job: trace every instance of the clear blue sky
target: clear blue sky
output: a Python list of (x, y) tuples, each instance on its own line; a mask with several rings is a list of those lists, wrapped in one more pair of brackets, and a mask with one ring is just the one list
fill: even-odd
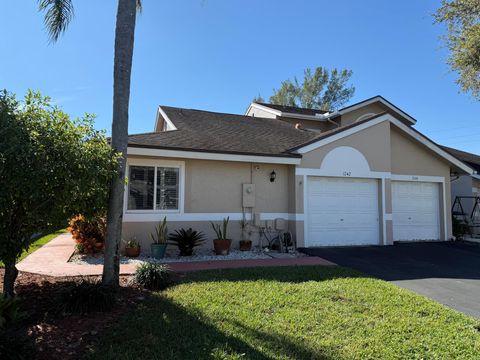
[[(353, 0), (317, 1), (255, 0), (143, 0), (144, 12), (138, 17), (132, 81), (130, 115), (130, 133), (153, 131), (156, 107), (160, 104), (242, 114), (252, 98), (259, 93), (267, 98), (283, 79), (302, 75), (304, 68), (318, 66), (348, 68), (354, 71), (353, 82), (356, 92), (353, 102), (380, 94), (419, 120), (416, 128), (438, 142), (480, 154), (480, 104), (467, 95), (459, 93), (454, 76), (445, 64), (446, 54), (438, 39), (444, 29), (433, 25), (431, 16), (440, 1), (430, 0), (417, 1)], [(0, 12), (0, 25), (3, 33), (0, 43), (0, 86), (22, 96), (29, 87), (50, 96), (74, 117), (89, 112), (97, 114), (96, 127), (109, 130), (111, 125), (113, 52), (116, 0), (74, 0), (76, 15), (66, 34), (56, 44), (49, 44), (35, 0), (3, 1)]]

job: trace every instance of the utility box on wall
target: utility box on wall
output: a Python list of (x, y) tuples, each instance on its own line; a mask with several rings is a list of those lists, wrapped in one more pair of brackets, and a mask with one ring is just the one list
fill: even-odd
[(251, 208), (255, 207), (255, 184), (242, 184), (242, 190), (243, 188), (242, 195), (242, 206)]

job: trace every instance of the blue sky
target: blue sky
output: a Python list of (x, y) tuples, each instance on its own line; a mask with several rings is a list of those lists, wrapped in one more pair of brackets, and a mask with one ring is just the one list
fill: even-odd
[[(480, 154), (480, 102), (460, 92), (445, 62), (447, 55), (438, 38), (445, 29), (433, 25), (431, 15), (440, 2), (431, 0), (416, 1), (352, 0), (321, 1), (317, 0), (263, 0), (143, 0), (145, 11), (138, 17), (132, 81), (129, 129), (131, 133), (153, 131), (156, 107), (160, 104), (242, 114), (253, 97), (259, 93), (267, 98), (283, 79), (302, 76), (303, 68), (320, 66), (352, 69), (356, 93), (351, 103), (379, 94), (418, 119), (416, 128), (440, 143)], [(109, 130), (111, 125), (113, 52), (116, 0), (74, 0), (76, 15), (66, 34), (56, 44), (49, 44), (35, 1), (3, 1), (0, 17), (3, 34), (0, 44), (0, 88), (6, 88), (21, 97), (29, 87), (50, 96), (72, 116), (79, 116), (86, 112), (97, 114), (96, 127)]]

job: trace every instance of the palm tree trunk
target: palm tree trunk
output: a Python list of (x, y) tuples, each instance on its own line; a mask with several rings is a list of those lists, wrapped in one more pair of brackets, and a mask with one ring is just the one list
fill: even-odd
[(15, 265), (15, 260), (12, 261), (8, 260), (10, 261), (5, 261), (5, 270), (4, 277), (3, 292), (4, 296), (9, 297), (14, 297), (14, 286), (18, 273), (18, 271)]
[(136, 16), (136, 0), (118, 0), (118, 6), (116, 22), (114, 66), (114, 85), (112, 130), (111, 145), (113, 149), (123, 155), (120, 161), (118, 175), (113, 179), (110, 191), (107, 218), (107, 234), (105, 248), (105, 258), (102, 281), (106, 285), (119, 286), (119, 249), (122, 231), (123, 205), (128, 135), (128, 119), (130, 88), (130, 83), (134, 41), (134, 35)]

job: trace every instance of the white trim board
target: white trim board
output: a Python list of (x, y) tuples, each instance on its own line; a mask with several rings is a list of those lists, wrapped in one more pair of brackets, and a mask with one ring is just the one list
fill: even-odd
[(301, 158), (267, 156), (249, 155), (243, 155), (219, 153), (199, 152), (192, 151), (174, 150), (161, 149), (137, 147), (133, 147), (129, 146), (127, 150), (127, 155), (150, 156), (195, 159), (212, 160), (227, 161), (246, 162), (255, 163), (278, 164), (288, 164), (297, 165), (301, 163)]
[(380, 179), (385, 178), (390, 178), (391, 174), (390, 172), (385, 172), (367, 171), (360, 173), (352, 173), (349, 175), (341, 175), (320, 169), (314, 168), (298, 168), (298, 166), (295, 170), (295, 174), (300, 176), (304, 175), (311, 176), (334, 177), (341, 177), (364, 178), (376, 178)]
[(157, 114), (155, 123), (154, 132), (158, 131), (157, 130), (158, 124), (158, 120), (160, 115), (162, 116), (164, 120), (170, 127), (171, 128), (166, 130), (168, 131), (177, 130), (177, 128), (174, 124), (169, 118), (163, 109), (162, 109), (160, 105), (157, 110)]
[[(123, 220), (124, 223), (133, 222), (156, 222), (161, 221), (165, 215), (168, 221), (220, 221), (227, 217), (228, 217), (233, 221), (239, 221), (243, 219), (243, 213), (169, 213), (155, 212), (145, 212), (141, 213), (133, 212), (128, 212), (124, 213)], [(260, 213), (260, 220), (274, 220), (279, 218), (291, 221), (303, 221), (304, 217), (304, 213)], [(246, 213), (245, 216), (247, 220), (253, 220), (250, 213)]]
[(322, 121), (320, 122), (326, 121), (332, 117), (332, 116), (337, 114), (337, 112), (327, 113), (324, 115), (319, 112), (318, 115), (309, 115), (294, 113), (285, 112), (280, 110), (274, 109), (264, 105), (252, 102), (246, 111), (245, 115), (250, 116), (249, 113), (252, 108), (254, 108), (265, 111), (272, 114), (276, 116), (308, 120), (317, 121)]
[(343, 115), (369, 105), (373, 103), (378, 102), (390, 109), (392, 111), (399, 114), (412, 124), (416, 124), (416, 120), (406, 113), (399, 108), (389, 102), (381, 96), (376, 96), (371, 98), (346, 107), (342, 109), (330, 113), (326, 113), (321, 116), (304, 115), (296, 113), (289, 113), (274, 109), (267, 106), (252, 102), (247, 110), (246, 114), (247, 116), (252, 107), (266, 111), (277, 116), (280, 116), (293, 118), (315, 120), (320, 121), (324, 121), (338, 115)]

